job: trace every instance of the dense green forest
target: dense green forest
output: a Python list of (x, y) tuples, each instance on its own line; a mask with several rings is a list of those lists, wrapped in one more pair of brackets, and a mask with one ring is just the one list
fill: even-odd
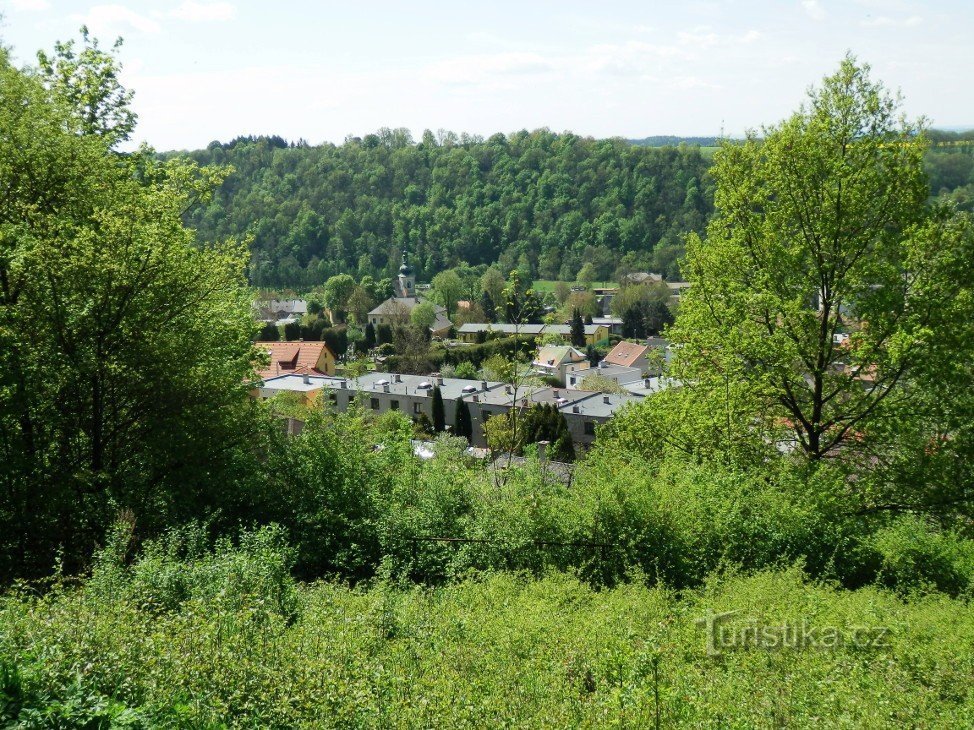
[[(707, 225), (686, 235), (685, 272), (692, 283), (667, 334), (676, 344), (671, 387), (623, 410), (598, 431), (596, 447), (577, 455), (567, 480), (530, 446), (518, 465), (503, 468), (471, 456), (465, 436), (436, 435), (426, 459), (415, 453), (416, 424), (400, 411), (304, 406), (249, 398), (262, 354), (256, 345), (245, 240), (202, 240), (183, 221), (185, 210), (218, 200), (226, 171), (120, 148), (135, 124), (114, 56), (85, 35), (81, 46), (61, 45), (36, 68), (19, 69), (0, 54), (0, 463), (0, 723), (14, 727), (763, 726), (962, 727), (974, 714), (972, 597), (974, 593), (974, 222), (968, 213), (930, 193), (928, 141), (866, 67), (849, 56), (796, 113), (766, 133), (717, 150), (709, 176), (715, 207)], [(380, 144), (349, 143), (348, 149), (411, 159), (420, 147)], [(242, 147), (283, 159), (313, 152), (258, 140)], [(529, 299), (516, 272), (502, 300), (517, 310)], [(517, 347), (500, 355), (499, 377), (518, 382)], [(305, 423), (299, 435), (285, 434), (280, 418), (297, 413)], [(443, 142), (436, 154), (467, 160), (468, 148)], [(936, 154), (966, 154), (963, 141), (946, 138)], [(638, 148), (584, 141), (638, 159)], [(696, 151), (660, 150), (661, 159), (695, 158)], [(528, 423), (515, 408), (508, 443)]]
[(621, 264), (632, 270), (651, 269), (678, 276), (677, 259), (682, 252), (682, 236), (687, 230), (701, 231), (712, 209), (712, 194), (706, 174), (709, 162), (696, 147), (639, 148), (619, 139), (597, 140), (542, 130), (481, 138), (427, 132), (417, 144), (405, 130), (384, 130), (337, 145), (289, 144), (279, 137), (243, 138), (188, 154), (191, 159), (202, 165), (231, 165), (233, 170), (208, 203), (191, 212), (188, 222), (205, 242), (252, 233), (250, 279), (257, 286), (312, 286), (338, 273), (381, 278), (394, 275), (403, 246), (409, 250), (421, 281), (462, 262), (472, 265), (499, 263), (504, 273), (521, 264), (534, 278), (572, 280), (585, 263), (593, 263), (596, 280), (611, 280)]
[[(713, 210), (713, 186), (706, 172), (712, 160), (699, 147), (717, 145), (719, 139), (663, 137), (630, 142), (619, 139), (597, 140), (542, 130), (481, 138), (445, 133), (425, 133), (418, 143), (404, 130), (384, 130), (337, 145), (311, 146), (274, 137), (243, 137), (187, 154), (200, 165), (229, 165), (234, 169), (207, 204), (193, 209), (187, 221), (204, 241), (251, 234), (250, 283), (263, 287), (312, 287), (339, 273), (382, 278), (394, 275), (403, 246), (411, 251), (420, 281), (462, 263), (472, 266), (498, 264), (503, 273), (516, 267), (536, 278), (572, 281), (586, 263), (591, 263), (595, 280), (614, 280), (623, 271), (654, 270), (679, 280), (684, 234), (702, 231)], [(974, 209), (974, 135), (933, 131), (925, 165), (934, 194), (948, 195), (964, 210)]]

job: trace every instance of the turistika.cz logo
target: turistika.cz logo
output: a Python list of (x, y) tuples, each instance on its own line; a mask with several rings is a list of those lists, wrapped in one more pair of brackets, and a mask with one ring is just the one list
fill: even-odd
[(844, 646), (871, 649), (876, 649), (888, 646), (889, 628), (880, 626), (855, 626), (843, 628), (832, 626), (814, 626), (805, 617), (796, 623), (766, 624), (753, 617), (743, 619), (737, 618), (740, 610), (719, 613), (709, 613), (696, 621), (704, 631), (708, 656), (717, 656), (729, 650), (754, 649), (770, 651), (814, 649), (832, 651)]

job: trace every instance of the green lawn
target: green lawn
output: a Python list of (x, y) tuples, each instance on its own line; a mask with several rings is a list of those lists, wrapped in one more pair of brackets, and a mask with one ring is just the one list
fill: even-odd
[[(556, 285), (560, 282), (557, 280), (535, 280), (532, 285), (535, 290), (543, 293), (554, 292)], [(592, 288), (617, 288), (618, 282), (606, 281), (604, 282), (592, 282), (586, 286)], [(564, 282), (571, 286), (577, 285), (577, 282)]]

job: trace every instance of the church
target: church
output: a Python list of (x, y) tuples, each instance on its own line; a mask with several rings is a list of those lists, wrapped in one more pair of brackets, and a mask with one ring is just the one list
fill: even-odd
[[(397, 279), (393, 284), (394, 296), (386, 300), (369, 312), (368, 317), (370, 323), (375, 327), (382, 325), (399, 325), (408, 322), (412, 311), (416, 306), (428, 300), (416, 294), (414, 273), (407, 261), (407, 253), (403, 252), (402, 261)], [(436, 314), (436, 320), (430, 328), (431, 333), (435, 336), (443, 337), (447, 336), (453, 324), (446, 316), (446, 310), (443, 306), (430, 302), (433, 306)]]

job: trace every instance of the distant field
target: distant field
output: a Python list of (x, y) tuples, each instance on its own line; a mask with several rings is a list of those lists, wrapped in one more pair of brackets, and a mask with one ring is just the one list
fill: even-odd
[[(554, 292), (556, 286), (560, 280), (535, 280), (532, 285), (535, 290), (543, 293), (550, 292)], [(608, 281), (603, 282), (592, 282), (587, 285), (593, 288), (614, 288), (618, 286), (617, 282)], [(564, 282), (570, 286), (576, 285), (578, 282)]]

